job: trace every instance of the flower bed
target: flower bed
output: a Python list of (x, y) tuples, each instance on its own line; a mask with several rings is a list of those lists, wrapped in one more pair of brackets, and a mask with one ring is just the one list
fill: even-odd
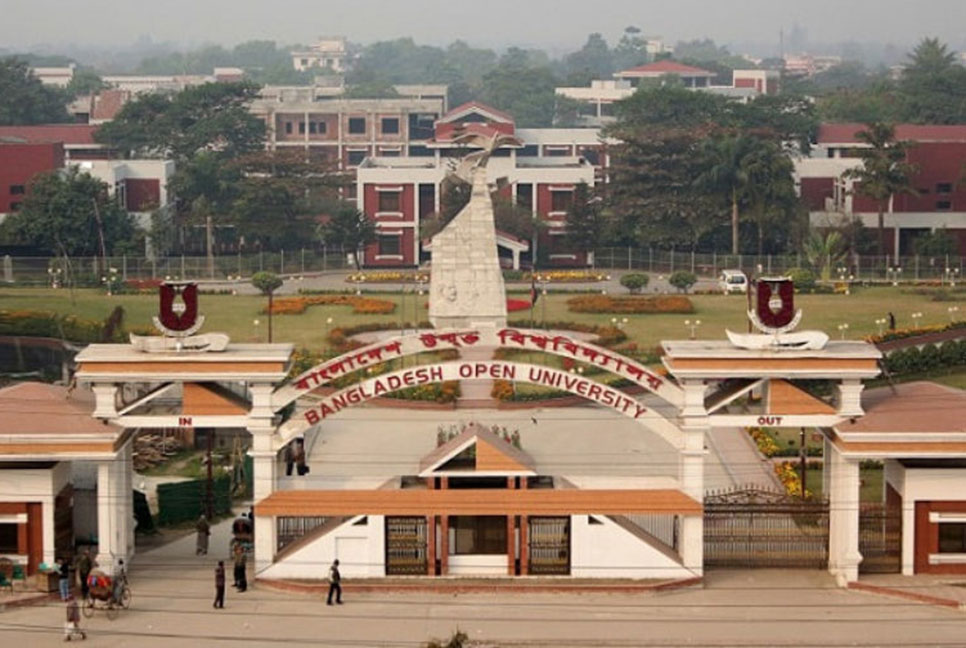
[(615, 297), (604, 295), (583, 295), (568, 299), (567, 303), (570, 311), (584, 313), (610, 313), (621, 314), (662, 313), (689, 314), (694, 312), (693, 304), (689, 298), (682, 296), (637, 296)]
[(399, 283), (425, 282), (429, 281), (429, 275), (424, 273), (405, 271), (375, 271), (371, 272), (366, 272), (354, 273), (347, 276), (345, 281), (349, 283), (390, 283), (394, 282)]
[(764, 428), (756, 427), (749, 427), (745, 429), (755, 442), (759, 452), (766, 457), (771, 457), (778, 453), (781, 449), (772, 437)]
[(516, 299), (509, 298), (506, 300), (507, 310), (509, 312), (515, 312), (519, 311), (528, 310), (531, 306), (532, 302), (528, 300)]
[[(775, 464), (774, 468), (774, 472), (785, 489), (787, 494), (799, 497), (802, 493), (802, 484), (800, 475), (794, 464), (788, 461)], [(812, 493), (805, 489), (804, 494), (806, 499), (812, 498)]]
[[(605, 273), (592, 270), (549, 270), (536, 272), (537, 281), (551, 283), (579, 283), (604, 281), (610, 277)], [(503, 274), (506, 281), (520, 281), (531, 282), (534, 278), (533, 272), (523, 271), (506, 270)]]
[[(390, 314), (396, 309), (396, 303), (387, 300), (350, 295), (323, 295), (276, 298), (272, 303), (272, 314), (282, 315), (303, 313), (309, 306), (320, 305), (344, 305), (353, 307), (353, 312), (357, 314)], [(266, 313), (268, 308), (264, 308), (261, 313)]]

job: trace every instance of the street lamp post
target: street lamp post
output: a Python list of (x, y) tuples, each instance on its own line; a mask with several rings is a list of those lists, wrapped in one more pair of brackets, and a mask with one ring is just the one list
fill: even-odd
[(953, 306), (946, 308), (949, 315), (950, 323), (953, 323), (956, 319), (959, 308), (958, 306)]
[(690, 329), (690, 339), (692, 340), (696, 339), (696, 332), (697, 328), (701, 325), (701, 320), (691, 320), (689, 319), (684, 322), (685, 326)]
[(919, 321), (923, 316), (923, 312), (915, 312), (911, 314), (911, 318), (913, 321), (913, 329), (919, 328)]
[(887, 278), (891, 279), (893, 286), (898, 286), (900, 277), (903, 269), (899, 266), (894, 266), (887, 269)]
[(878, 333), (881, 337), (884, 331), (884, 327), (887, 321), (885, 318), (879, 318), (874, 321), (878, 328)]
[(840, 339), (845, 340), (846, 335), (849, 328), (849, 323), (843, 323), (838, 325), (838, 329), (841, 335)]
[(547, 275), (537, 275), (537, 281), (541, 287), (542, 307), (542, 324), (546, 329), (546, 314), (547, 292), (547, 285), (551, 278)]

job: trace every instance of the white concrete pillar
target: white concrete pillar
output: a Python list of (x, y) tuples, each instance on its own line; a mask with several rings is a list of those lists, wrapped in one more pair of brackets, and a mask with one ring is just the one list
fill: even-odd
[(49, 565), (55, 565), (57, 557), (55, 550), (56, 539), (55, 530), (55, 501), (54, 497), (45, 497), (41, 499), (42, 519), (42, 538), (43, 556), (42, 560)]
[(96, 559), (101, 569), (109, 572), (113, 569), (116, 549), (116, 510), (113, 499), (114, 494), (113, 477), (113, 460), (97, 462), (97, 520), (98, 553)]
[(839, 402), (838, 413), (843, 416), (862, 416), (864, 413), (861, 402), (861, 394), (864, 388), (862, 381), (857, 379), (843, 379), (838, 386)]
[(127, 442), (120, 451), (116, 464), (119, 480), (119, 508), (121, 508), (121, 553), (128, 558), (134, 555), (135, 547), (135, 526), (133, 500), (133, 439)]
[(829, 444), (825, 460), (826, 470), (830, 470), (829, 481), (829, 570), (836, 578), (837, 583), (844, 588), (849, 582), (858, 581), (858, 570), (862, 557), (859, 551), (859, 463), (857, 459), (845, 458), (834, 445)]
[[(681, 411), (681, 428), (683, 435), (683, 446), (680, 451), (679, 475), (680, 489), (699, 502), (703, 502), (704, 490), (704, 473), (705, 437), (710, 426), (704, 403), (704, 397), (706, 386), (703, 380), (684, 380), (682, 386), (684, 390), (684, 400)], [(699, 576), (703, 575), (703, 548), (704, 544), (703, 523), (703, 515), (682, 516), (679, 550), (684, 566)]]
[(512, 261), (513, 265), (512, 266), (515, 271), (520, 269), (520, 250), (512, 250)]
[(256, 575), (273, 564), (277, 544), (277, 530), (275, 518), (259, 515), (258, 504), (273, 493), (276, 487), (277, 473), (277, 453), (274, 447), (275, 428), (269, 426), (249, 427), (252, 437), (253, 475), (254, 492), (253, 499), (255, 506), (254, 535), (254, 561)]
[(91, 416), (98, 418), (112, 418), (117, 416), (116, 401), (116, 394), (118, 390), (116, 384), (95, 384), (91, 387), (95, 397), (95, 408)]

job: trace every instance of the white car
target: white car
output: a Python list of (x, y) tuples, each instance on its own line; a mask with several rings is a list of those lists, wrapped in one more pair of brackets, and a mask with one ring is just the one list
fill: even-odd
[(719, 280), (719, 286), (724, 294), (737, 293), (746, 293), (748, 288), (748, 279), (744, 272), (736, 269), (730, 270), (723, 270)]

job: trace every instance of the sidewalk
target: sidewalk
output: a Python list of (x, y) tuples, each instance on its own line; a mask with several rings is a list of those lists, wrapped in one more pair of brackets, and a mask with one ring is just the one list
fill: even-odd
[(966, 612), (966, 576), (923, 574), (908, 576), (897, 574), (868, 574), (860, 576), (858, 583), (850, 583), (849, 589), (920, 602), (924, 604), (957, 609)]
[[(771, 490), (783, 490), (774, 473), (772, 462), (761, 458), (750, 436), (741, 428), (712, 428), (707, 436), (709, 449), (714, 451), (731, 480), (730, 487), (750, 487)], [(705, 490), (717, 489), (718, 485), (709, 484)]]

